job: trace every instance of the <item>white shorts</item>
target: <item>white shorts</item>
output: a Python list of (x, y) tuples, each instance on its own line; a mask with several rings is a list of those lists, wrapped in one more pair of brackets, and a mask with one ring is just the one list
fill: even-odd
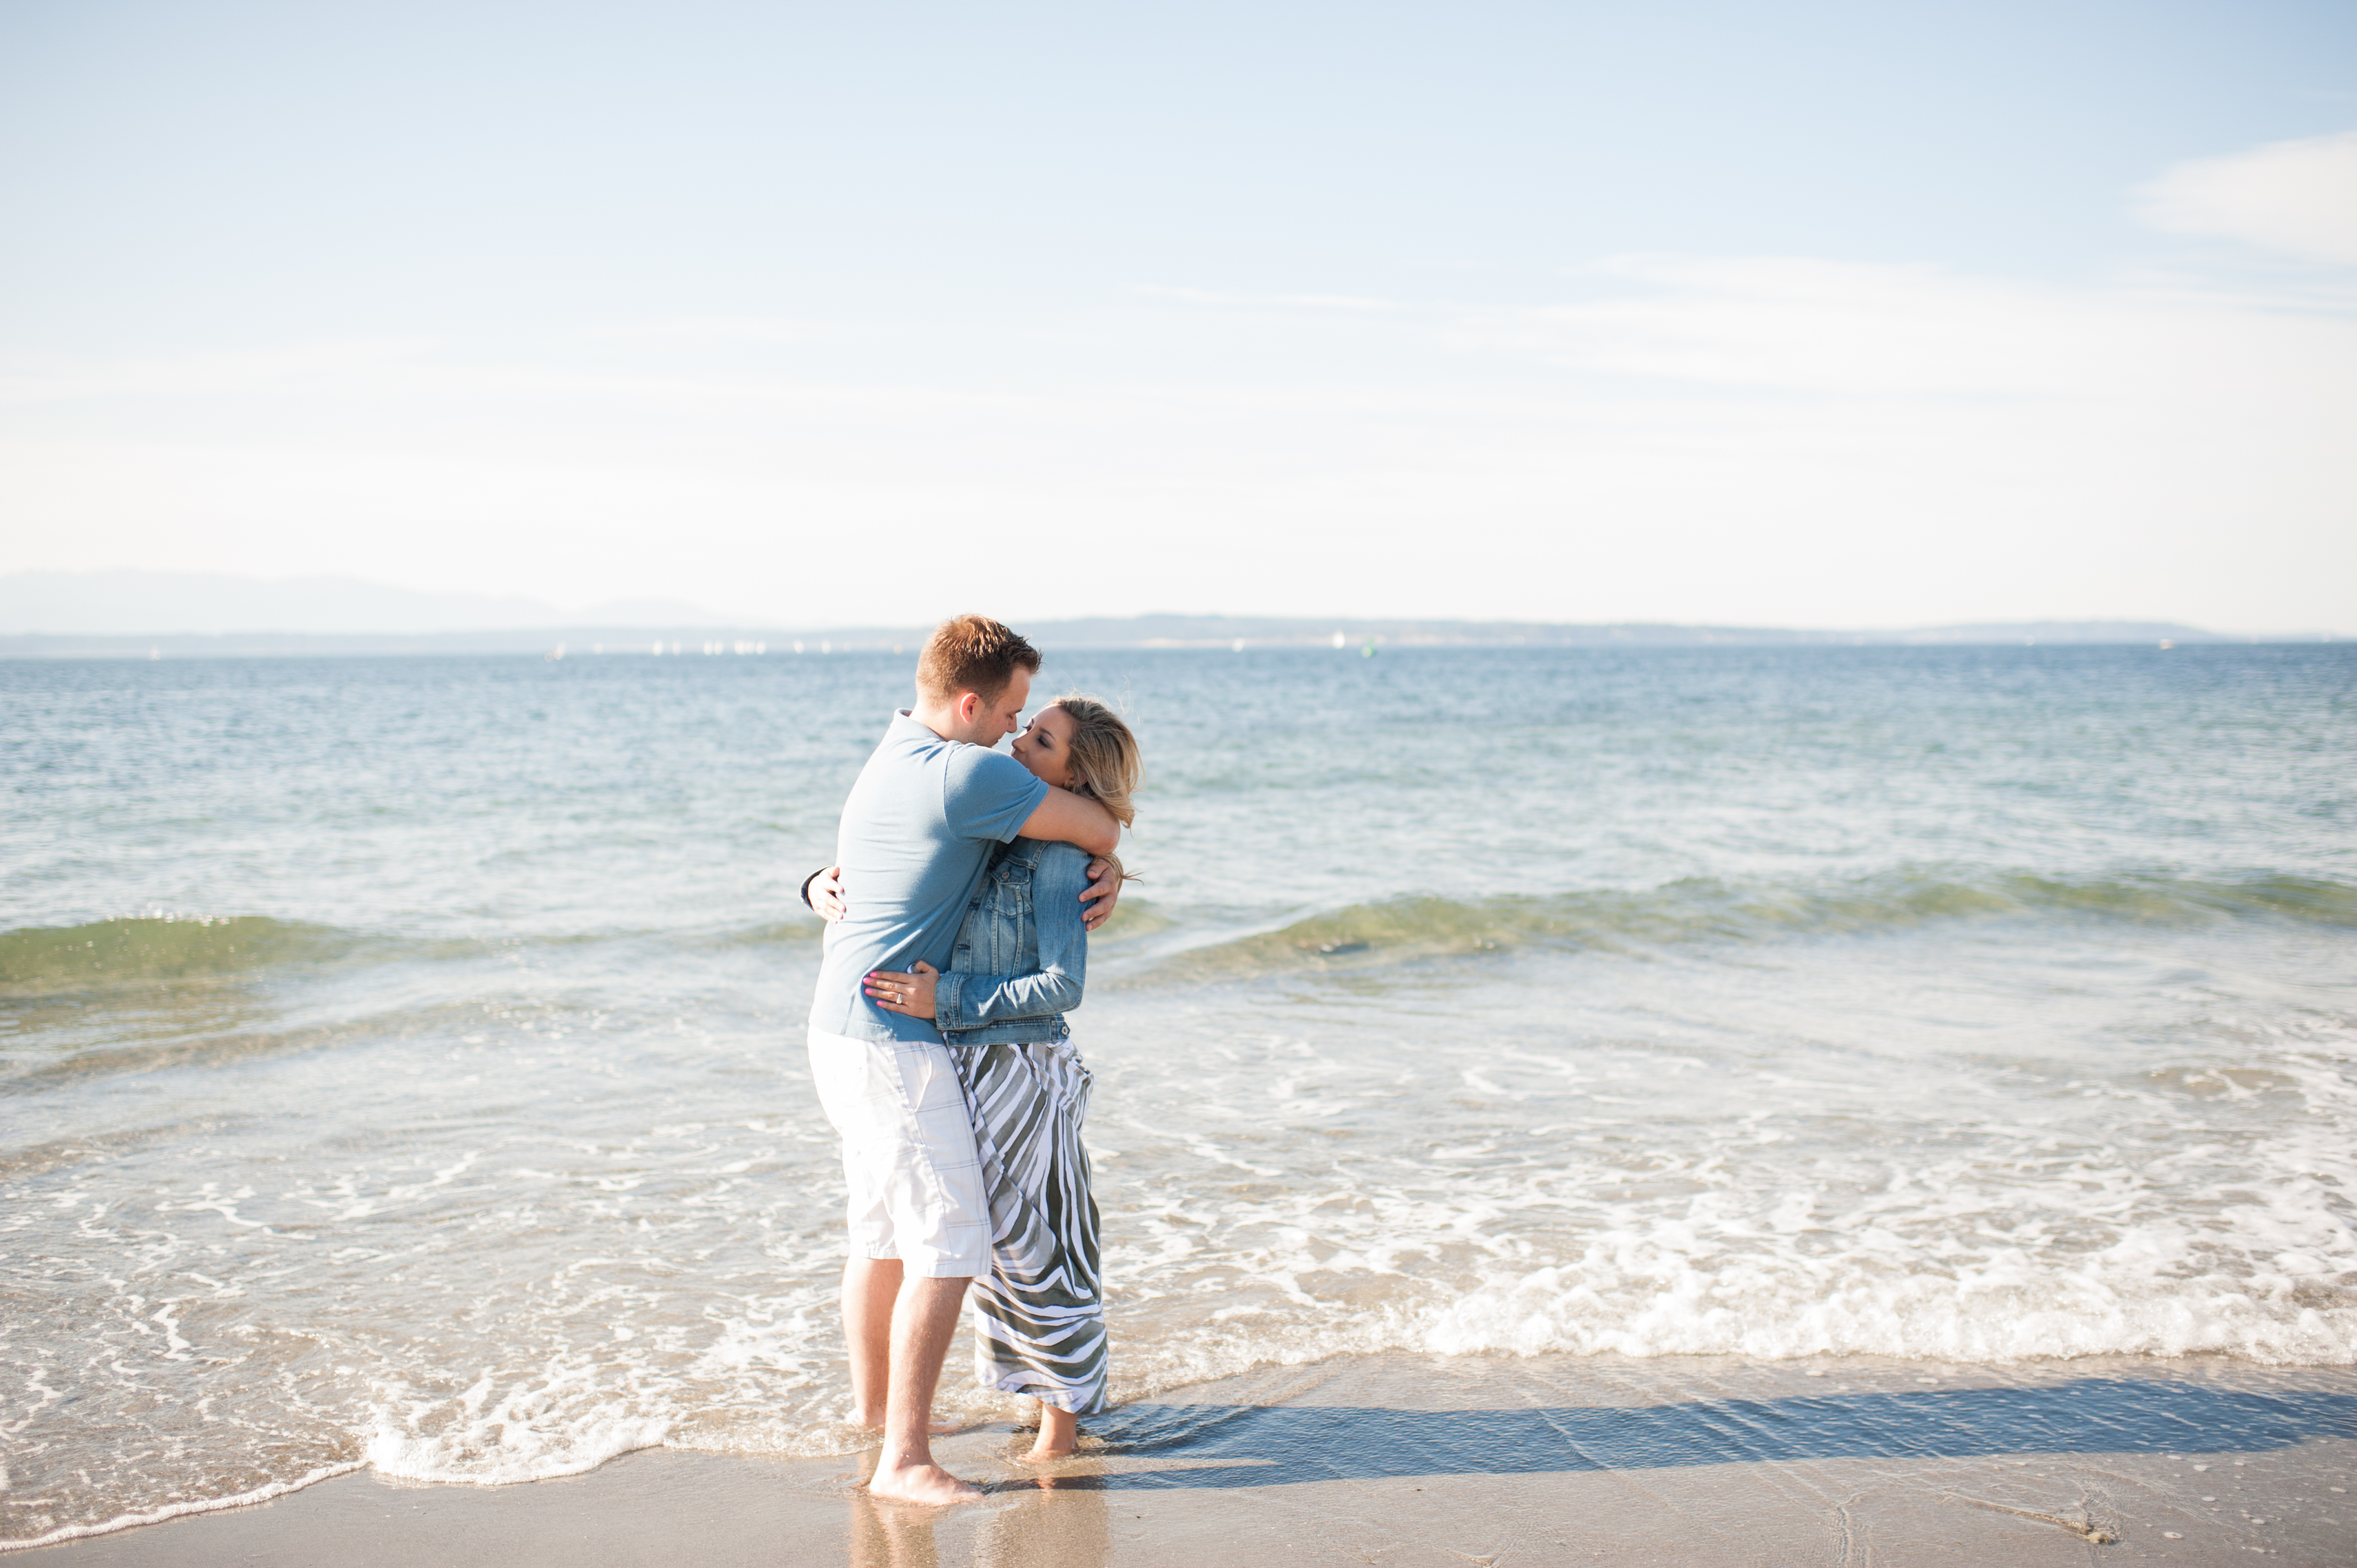
[(935, 1042), (863, 1041), (811, 1029), (807, 1039), (812, 1073), (822, 1106), (842, 1140), (849, 1255), (902, 1260), (907, 1274), (921, 1277), (974, 1277), (988, 1273), (990, 1236), (986, 1199), (973, 1127), (947, 1047)]

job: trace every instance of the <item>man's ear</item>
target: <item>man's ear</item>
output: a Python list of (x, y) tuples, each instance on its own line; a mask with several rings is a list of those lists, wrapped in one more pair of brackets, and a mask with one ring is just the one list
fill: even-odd
[(974, 723), (981, 706), (982, 700), (977, 693), (970, 691), (961, 693), (953, 710), (961, 725), (970, 725)]

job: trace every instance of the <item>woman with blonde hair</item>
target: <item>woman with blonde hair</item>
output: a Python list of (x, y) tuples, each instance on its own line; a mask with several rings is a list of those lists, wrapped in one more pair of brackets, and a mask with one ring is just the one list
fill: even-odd
[[(1075, 845), (1018, 838), (997, 852), (961, 929), (949, 971), (879, 972), (866, 978), (866, 994), (884, 1009), (932, 1019), (950, 1047), (975, 1131), (993, 1229), (991, 1272), (974, 1283), (977, 1378), (984, 1386), (1036, 1399), (1040, 1404), (1039, 1436), (1026, 1459), (1043, 1463), (1074, 1452), (1078, 1418), (1104, 1408), (1107, 1361), (1101, 1291), (1098, 1216), (1082, 1132), (1092, 1084), (1064, 1016), (1083, 996), (1087, 938), (1082, 897), (1092, 857)], [(1135, 735), (1107, 705), (1080, 694), (1060, 697), (1039, 712), (1011, 747), (1016, 759), (1046, 783), (1094, 799), (1128, 827), (1142, 765)]]

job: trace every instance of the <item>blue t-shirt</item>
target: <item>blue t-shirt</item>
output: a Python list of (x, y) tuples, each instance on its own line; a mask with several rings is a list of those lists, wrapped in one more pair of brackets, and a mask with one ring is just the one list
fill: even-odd
[(903, 711), (897, 714), (846, 798), (840, 822), (837, 851), (849, 914), (825, 931), (823, 961), (810, 1021), (814, 1030), (859, 1039), (940, 1041), (933, 1022), (880, 1009), (864, 993), (863, 978), (877, 969), (909, 972), (920, 958), (946, 971), (964, 914), (980, 884), (995, 844), (1012, 841), (1047, 796), (1048, 788), (1008, 755), (942, 737)]

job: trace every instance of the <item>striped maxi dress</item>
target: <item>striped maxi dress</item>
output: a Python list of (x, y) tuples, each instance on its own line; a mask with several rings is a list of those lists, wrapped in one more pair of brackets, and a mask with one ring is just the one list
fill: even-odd
[(976, 1136), (993, 1231), (991, 1272), (974, 1282), (976, 1376), (982, 1386), (1034, 1398), (1076, 1415), (1104, 1409), (1107, 1363), (1105, 1326), (1102, 1308), (1098, 1215), (1082, 1133), (1092, 1078), (1071, 1043), (977, 1045), (951, 1050)]

